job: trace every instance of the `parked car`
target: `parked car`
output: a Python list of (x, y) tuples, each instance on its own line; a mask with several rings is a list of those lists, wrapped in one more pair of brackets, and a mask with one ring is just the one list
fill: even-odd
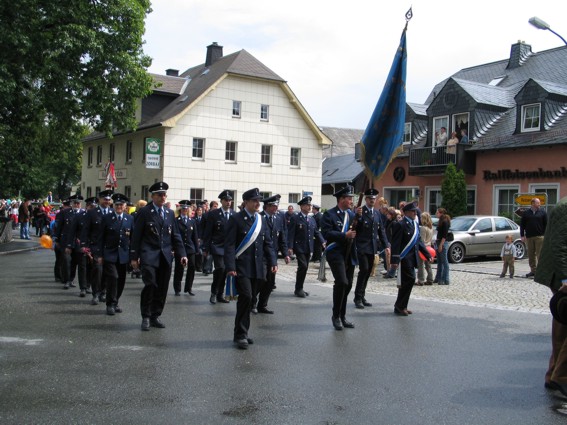
[(454, 235), (454, 240), (449, 242), (448, 255), (449, 261), (453, 263), (461, 263), (466, 257), (479, 256), (499, 256), (507, 235), (511, 234), (516, 248), (518, 259), (524, 258), (526, 251), (526, 245), (521, 241), (519, 225), (507, 218), (498, 216), (470, 215), (456, 217), (451, 220), (450, 232)]

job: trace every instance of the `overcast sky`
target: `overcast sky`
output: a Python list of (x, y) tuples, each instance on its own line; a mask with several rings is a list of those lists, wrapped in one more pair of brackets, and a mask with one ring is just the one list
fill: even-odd
[(563, 42), (551, 32), (536, 29), (527, 22), (530, 17), (538, 16), (565, 38), (567, 34), (567, 2), (563, 0), (413, 0), (409, 1), (335, 0), (287, 0), (283, 1), (257, 0), (152, 0), (153, 11), (146, 20), (145, 53), (154, 58), (150, 72), (162, 74), (169, 68), (183, 70), (205, 62), (206, 46), (214, 41), (223, 46), (225, 55), (244, 49), (286, 80), (298, 98), (318, 125), (365, 129), (379, 96), (394, 56), (405, 22), (405, 12), (413, 4), (413, 17), (408, 28), (407, 102), (423, 103), (435, 85), (460, 69), (509, 58), (510, 46), (520, 39), (531, 45), (534, 52), (562, 46)]

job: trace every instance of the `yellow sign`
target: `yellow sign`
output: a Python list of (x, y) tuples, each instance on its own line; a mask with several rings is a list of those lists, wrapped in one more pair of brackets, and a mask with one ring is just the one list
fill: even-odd
[(540, 200), (541, 206), (545, 206), (547, 201), (547, 194), (545, 193), (529, 193), (525, 194), (516, 194), (515, 201), (516, 204), (523, 206), (527, 206), (531, 205), (531, 202), (533, 198), (537, 198)]

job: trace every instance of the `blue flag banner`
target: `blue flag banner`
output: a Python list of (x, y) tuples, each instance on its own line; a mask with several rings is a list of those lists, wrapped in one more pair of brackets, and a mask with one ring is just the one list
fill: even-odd
[(361, 141), (362, 153), (362, 160), (365, 167), (365, 171), (370, 181), (381, 177), (394, 157), (402, 151), (405, 121), (406, 97), (406, 63), (407, 59), (406, 42), (406, 26), (401, 37), (400, 43), (383, 90)]

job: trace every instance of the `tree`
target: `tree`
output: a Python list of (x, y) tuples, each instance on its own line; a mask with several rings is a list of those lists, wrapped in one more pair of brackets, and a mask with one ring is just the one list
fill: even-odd
[(466, 214), (467, 212), (467, 196), (465, 176), (463, 170), (458, 171), (453, 163), (449, 163), (445, 172), (445, 176), (442, 181), (441, 194), (442, 198), (442, 202), (441, 206), (446, 209), (450, 216), (454, 217)]
[[(146, 71), (152, 60), (142, 52), (145, 16), (151, 11), (149, 0), (19, 0), (17, 7), (4, 1), (0, 6), (0, 192), (7, 193), (20, 189), (31, 190), (28, 186), (34, 178), (31, 174), (46, 157), (62, 158), (69, 150), (73, 151), (86, 126), (110, 135), (113, 130), (135, 129), (135, 114), (137, 101), (150, 93), (152, 79)], [(76, 161), (81, 159), (76, 156), (69, 161)]]

